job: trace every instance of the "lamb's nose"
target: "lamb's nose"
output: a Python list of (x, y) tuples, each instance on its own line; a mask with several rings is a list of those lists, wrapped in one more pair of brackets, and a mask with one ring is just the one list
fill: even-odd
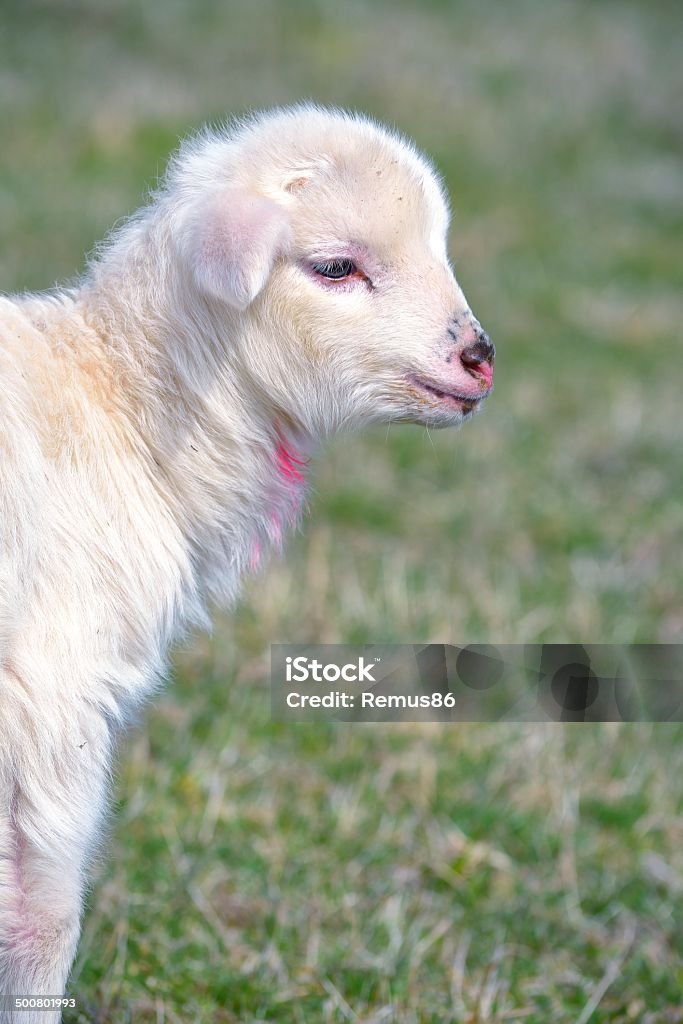
[(495, 347), (486, 334), (482, 332), (475, 343), (462, 351), (460, 359), (465, 369), (473, 376), (483, 378), (487, 386), (490, 387), (493, 379), (493, 365), (495, 357)]

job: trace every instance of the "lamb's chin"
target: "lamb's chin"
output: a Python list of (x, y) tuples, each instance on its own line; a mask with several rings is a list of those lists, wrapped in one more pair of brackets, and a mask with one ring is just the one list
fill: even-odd
[(411, 388), (410, 393), (401, 404), (400, 408), (394, 410), (393, 414), (387, 418), (393, 422), (420, 425), (436, 429), (456, 427), (474, 416), (483, 406), (483, 397), (467, 397), (429, 391)]

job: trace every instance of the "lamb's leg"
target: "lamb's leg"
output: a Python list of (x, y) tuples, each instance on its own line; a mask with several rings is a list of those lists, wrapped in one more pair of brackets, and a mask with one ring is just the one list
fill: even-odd
[(79, 744), (60, 734), (49, 758), (45, 754), (45, 745), (31, 757), (31, 733), (25, 732), (12, 760), (6, 747), (0, 750), (0, 993), (3, 997), (0, 1024), (57, 1024), (62, 1017), (59, 1011), (12, 1010), (8, 1005), (8, 996), (62, 996), (76, 951), (89, 855), (98, 831), (104, 803), (108, 739), (106, 727), (91, 724), (90, 740), (99, 733), (100, 743)]
[(24, 837), (11, 816), (2, 822), (0, 848), (0, 992), (3, 998), (0, 1020), (4, 1024), (55, 1024), (62, 1018), (59, 1011), (10, 1010), (11, 996), (59, 996), (63, 994), (79, 936), (83, 880), (76, 850), (74, 860), (67, 860), (61, 850), (51, 854), (35, 847)]

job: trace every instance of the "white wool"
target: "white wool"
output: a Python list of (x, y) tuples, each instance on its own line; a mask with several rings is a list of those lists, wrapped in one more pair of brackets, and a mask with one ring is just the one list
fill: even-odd
[[(75, 952), (87, 862), (100, 832), (115, 737), (128, 715), (162, 678), (170, 644), (188, 626), (207, 626), (210, 602), (231, 603), (243, 575), (296, 519), (301, 504), (303, 464), (325, 435), (374, 421), (406, 420), (445, 425), (463, 416), (411, 384), (412, 373), (434, 380), (450, 323), (474, 322), (446, 258), (447, 209), (442, 188), (429, 164), (406, 140), (355, 114), (301, 105), (200, 134), (183, 145), (151, 201), (102, 244), (79, 286), (66, 292), (0, 298), (0, 966), (0, 993), (61, 994)], [(366, 274), (342, 288), (319, 279), (311, 264), (351, 252)], [(20, 1024), (52, 1024), (60, 1015), (17, 1013)]]

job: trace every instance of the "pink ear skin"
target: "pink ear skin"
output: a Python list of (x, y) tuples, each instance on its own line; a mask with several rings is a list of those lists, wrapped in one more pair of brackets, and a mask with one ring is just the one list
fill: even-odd
[(193, 271), (197, 283), (202, 290), (241, 310), (245, 310), (263, 288), (270, 274), (276, 257), (286, 252), (289, 248), (291, 229), (286, 213), (274, 202), (268, 199), (250, 195), (242, 190), (235, 188), (222, 192), (203, 207), (195, 227), (192, 249)]

